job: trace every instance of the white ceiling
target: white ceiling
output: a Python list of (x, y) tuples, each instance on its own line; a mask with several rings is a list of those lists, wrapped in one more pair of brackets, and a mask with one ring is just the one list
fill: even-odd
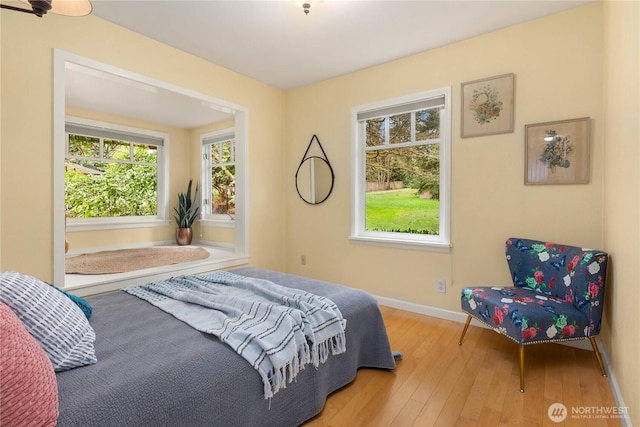
[(224, 120), (232, 117), (227, 108), (222, 109), (217, 105), (179, 93), (117, 75), (92, 68), (72, 63), (67, 63), (65, 69), (65, 105), (103, 112), (125, 117), (189, 129)]
[[(311, 0), (310, 14), (304, 15), (300, 0), (264, 0), (260, 1), (226, 0), (92, 0), (94, 15), (274, 87), (289, 90), (352, 72), (582, 5), (594, 0), (474, 0), (470, 1), (334, 0)], [(155, 90), (110, 75), (76, 67), (66, 68), (66, 103), (70, 105), (185, 128), (191, 128), (231, 117), (198, 101), (176, 93)]]
[(94, 15), (280, 89), (288, 90), (379, 64), (582, 5), (589, 1), (567, 0), (500, 1), (496, 0), (455, 1), (347, 0), (310, 0), (311, 8), (308, 16), (303, 13), (301, 0), (258, 1), (170, 0), (93, 0)]

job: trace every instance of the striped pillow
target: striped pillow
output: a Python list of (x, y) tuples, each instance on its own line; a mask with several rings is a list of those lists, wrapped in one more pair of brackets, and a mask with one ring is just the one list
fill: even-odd
[(80, 308), (64, 295), (51, 286), (33, 277), (14, 272), (2, 272), (0, 276), (0, 300), (9, 306), (13, 310), (29, 332), (41, 346), (51, 361), (55, 371), (62, 371), (97, 362), (94, 346), (95, 333)]
[(58, 401), (57, 380), (51, 363), (44, 351), (36, 341), (28, 332), (13, 312), (7, 305), (0, 303), (0, 424), (4, 426), (55, 426), (58, 415)]

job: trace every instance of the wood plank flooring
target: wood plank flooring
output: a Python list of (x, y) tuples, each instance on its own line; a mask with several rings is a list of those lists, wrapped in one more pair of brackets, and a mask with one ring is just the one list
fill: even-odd
[[(572, 415), (572, 408), (595, 407), (600, 408), (616, 406), (607, 379), (602, 376), (593, 352), (555, 344), (532, 345), (525, 348), (525, 393), (519, 392), (519, 369), (517, 345), (508, 339), (488, 329), (470, 326), (462, 346), (457, 345), (464, 324), (381, 306), (392, 348), (403, 352), (404, 357), (395, 371), (361, 369), (354, 382), (332, 394), (329, 398), (322, 413), (305, 423), (305, 427), (391, 426), (395, 427), (466, 426), (621, 426), (620, 419)], [(561, 423), (552, 422), (547, 413), (552, 403), (563, 403), (568, 411), (568, 417)]]

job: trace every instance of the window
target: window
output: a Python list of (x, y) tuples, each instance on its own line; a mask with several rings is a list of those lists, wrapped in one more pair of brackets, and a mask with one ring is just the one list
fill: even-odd
[(207, 134), (202, 136), (202, 212), (203, 219), (220, 220), (233, 220), (235, 215), (236, 165), (236, 152), (234, 131), (232, 129)]
[(449, 232), (450, 144), (450, 87), (353, 108), (354, 146), (354, 179), (351, 240), (401, 246), (413, 246), (448, 250), (450, 242)]
[(162, 219), (164, 210), (164, 183), (160, 177), (164, 176), (163, 169), (163, 150), (165, 139), (162, 134), (131, 128), (79, 119), (84, 123), (67, 122), (65, 126), (65, 203), (67, 214), (71, 220), (75, 219), (86, 224), (92, 221), (104, 224), (106, 219), (121, 223), (133, 218)]

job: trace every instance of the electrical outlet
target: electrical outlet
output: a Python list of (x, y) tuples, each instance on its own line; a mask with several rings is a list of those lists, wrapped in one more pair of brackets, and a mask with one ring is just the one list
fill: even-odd
[(446, 280), (444, 279), (438, 279), (437, 282), (437, 288), (438, 292), (442, 293), (446, 293)]
[(301, 255), (301, 265), (306, 265), (307, 260), (306, 259), (306, 255)]

